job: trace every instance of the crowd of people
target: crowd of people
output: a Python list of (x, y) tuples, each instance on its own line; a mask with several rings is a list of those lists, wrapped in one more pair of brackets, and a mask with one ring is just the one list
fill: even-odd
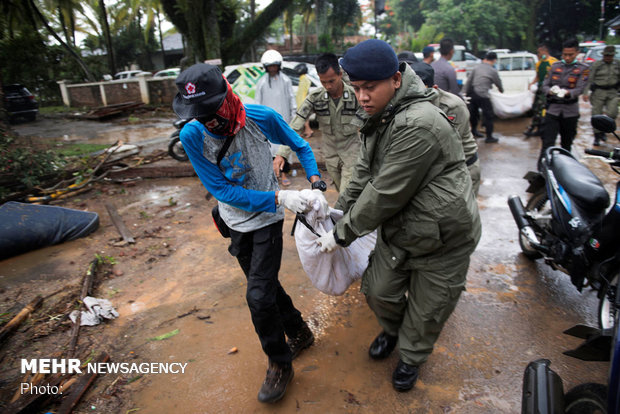
[[(455, 48), (451, 39), (443, 39), (439, 46), (440, 59), (434, 60), (434, 47), (424, 47), (422, 61), (406, 51), (397, 55), (389, 43), (371, 38), (347, 50), (341, 59), (330, 53), (321, 54), (314, 62), (322, 87), (312, 91), (304, 89), (296, 101), (289, 78), (281, 72), (282, 55), (269, 49), (261, 60), (267, 73), (257, 82), (256, 104), (243, 104), (217, 66), (196, 64), (183, 71), (176, 80), (178, 91), (172, 107), (181, 118), (193, 118), (180, 133), (181, 141), (203, 185), (218, 202), (212, 212), (223, 236), (230, 239), (228, 250), (237, 260), (247, 280), (246, 298), (255, 330), (269, 364), (257, 397), (262, 403), (281, 400), (294, 374), (292, 360), (314, 343), (314, 335), (278, 279), (283, 246), (282, 230), (285, 209), (300, 215), (310, 208), (307, 193), (279, 188), (287, 185), (288, 160), (294, 151), (304, 169), (314, 197), (326, 212), (330, 207), (322, 192), (328, 188), (318, 169), (312, 149), (304, 137), (310, 137), (309, 118), (314, 113), (321, 133), (326, 169), (339, 195), (333, 207), (344, 212), (332, 230), (316, 238), (321, 254), (329, 254), (376, 230), (378, 238), (360, 287), (382, 330), (367, 350), (371, 359), (386, 359), (398, 345), (399, 361), (391, 376), (394, 389), (407, 392), (415, 386), (420, 366), (428, 359), (444, 325), (464, 290), (470, 258), (482, 234), (476, 198), (481, 174), (476, 137), (485, 137), (485, 143), (498, 143), (493, 133), (493, 109), (488, 92), (493, 86), (504, 90), (495, 65), (498, 56), (491, 51), (471, 73), (464, 89), (459, 89), (454, 68), (450, 63)], [(553, 61), (544, 45), (538, 49), (536, 112), (527, 135), (542, 134), (542, 150), (553, 144), (559, 131), (562, 145), (569, 149), (575, 134), (579, 95), (588, 92), (595, 112), (605, 111), (615, 117), (619, 68), (605, 48), (606, 59), (590, 68), (574, 61), (579, 47), (572, 41), (565, 42), (560, 62)], [(308, 67), (298, 67), (299, 75), (305, 75)], [(477, 130), (481, 118), (485, 135)]]

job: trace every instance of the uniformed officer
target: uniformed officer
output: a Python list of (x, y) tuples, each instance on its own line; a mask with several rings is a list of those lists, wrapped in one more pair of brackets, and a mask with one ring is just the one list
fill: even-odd
[[(588, 102), (588, 92), (591, 91), (589, 99), (592, 106), (592, 115), (598, 115), (604, 112), (614, 120), (618, 114), (618, 90), (620, 86), (620, 61), (614, 59), (615, 53), (615, 46), (609, 45), (603, 49), (603, 59), (595, 62), (591, 66), (589, 80), (584, 91), (584, 101)], [(606, 141), (605, 133), (595, 130), (595, 134), (594, 146), (600, 145), (600, 140)]]
[(588, 66), (576, 61), (576, 57), (579, 52), (579, 45), (576, 39), (571, 39), (564, 42), (562, 52), (562, 60), (553, 64), (543, 84), (543, 90), (547, 97), (548, 106), (545, 117), (545, 126), (542, 136), (542, 146), (539, 160), (541, 159), (546, 149), (554, 145), (558, 131), (560, 135), (562, 148), (570, 151), (576, 132), (579, 115), (579, 108), (578, 99), (586, 84), (589, 74)]
[[(342, 192), (349, 182), (359, 154), (360, 142), (358, 129), (361, 125), (361, 121), (355, 116), (359, 107), (352, 87), (344, 82), (337, 56), (331, 53), (323, 53), (316, 59), (315, 66), (323, 87), (310, 93), (298, 110), (290, 125), (298, 133), (303, 130), (304, 124), (311, 114), (315, 113), (323, 137), (322, 142), (322, 150), (328, 172), (332, 178), (338, 191)], [(282, 146), (273, 162), (274, 170), (278, 176), (290, 153), (290, 149)]]
[(442, 90), (434, 84), (434, 70), (431, 65), (421, 62), (409, 62), (400, 58), (400, 60), (408, 63), (426, 86), (428, 88), (432, 88), (435, 93), (431, 102), (442, 110), (453, 124), (461, 139), (465, 156), (466, 162), (472, 181), (474, 193), (477, 197), (479, 189), (481, 176), (481, 168), (477, 151), (478, 149), (476, 141), (471, 131), (469, 115), (469, 111), (464, 101), (459, 97), (451, 93)]
[(431, 65), (435, 72), (435, 79), (436, 83), (440, 89), (450, 92), (461, 97), (455, 69), (450, 62), (454, 54), (454, 43), (452, 39), (447, 38), (443, 38), (440, 42), (439, 52), (440, 50), (440, 58), (432, 62)]
[(526, 137), (542, 134), (542, 130), (546, 104), (546, 95), (543, 91), (542, 86), (551, 65), (558, 61), (557, 59), (550, 55), (547, 45), (541, 44), (537, 50), (538, 61), (536, 64), (536, 75), (534, 79), (529, 85), (530, 87), (536, 84), (537, 86), (532, 109), (533, 115), (531, 123), (527, 130), (524, 133)]
[(334, 206), (344, 211), (344, 217), (336, 223), (334, 229), (318, 239), (322, 251), (332, 251), (340, 246), (347, 246), (361, 236), (377, 230), (377, 242), (362, 280), (361, 289), (383, 329), (370, 346), (369, 354), (372, 359), (386, 359), (398, 342), (400, 359), (392, 375), (392, 384), (397, 391), (409, 391), (416, 382), (420, 365), (428, 359), (445, 322), (453, 311), (465, 285), (470, 256), (480, 238), (481, 230), (479, 214), (460, 138), (444, 113), (431, 103), (432, 90), (427, 88), (406, 63), (399, 64), (395, 53), (389, 44), (379, 39), (369, 39), (347, 50), (340, 63), (348, 74), (365, 118), (362, 130), (362, 148), (351, 181)]

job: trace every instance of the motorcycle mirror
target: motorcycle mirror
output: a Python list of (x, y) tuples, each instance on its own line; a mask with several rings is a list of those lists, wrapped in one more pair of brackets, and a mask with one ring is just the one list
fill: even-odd
[(616, 129), (616, 123), (613, 119), (606, 115), (595, 115), (591, 117), (591, 125), (596, 129), (602, 132), (607, 133), (613, 133)]

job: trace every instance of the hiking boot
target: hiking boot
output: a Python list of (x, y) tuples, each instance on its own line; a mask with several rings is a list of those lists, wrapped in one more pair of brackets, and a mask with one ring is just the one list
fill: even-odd
[(418, 372), (419, 370), (417, 366), (408, 364), (399, 359), (398, 364), (393, 373), (392, 380), (393, 386), (397, 391), (401, 392), (408, 391), (413, 388), (418, 378)]
[(472, 130), (472, 135), (477, 138), (480, 138), (484, 136), (484, 135), (480, 133), (480, 132), (476, 130)]
[(294, 376), (294, 372), (291, 363), (278, 363), (270, 361), (265, 380), (264, 381), (258, 394), (258, 399), (260, 402), (271, 403), (278, 401), (284, 396), (287, 386)]
[(489, 136), (485, 139), (485, 143), (498, 143), (499, 139), (493, 136)]
[(294, 359), (298, 356), (301, 351), (309, 347), (313, 344), (315, 338), (312, 332), (309, 328), (305, 322), (297, 333), (296, 336), (288, 339), (287, 342), (292, 354), (292, 359)]
[(376, 359), (383, 359), (389, 356), (395, 347), (399, 337), (390, 335), (383, 331), (377, 336), (371, 344), (369, 348), (369, 354), (371, 358)]
[(530, 127), (524, 133), (525, 136), (528, 137), (540, 135), (540, 132), (536, 131), (534, 131), (534, 128)]

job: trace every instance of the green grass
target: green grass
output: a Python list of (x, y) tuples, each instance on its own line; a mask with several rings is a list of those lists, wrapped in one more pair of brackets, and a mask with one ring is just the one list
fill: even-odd
[(73, 144), (61, 144), (51, 149), (58, 154), (66, 157), (83, 156), (108, 148), (111, 145), (103, 144), (71, 143)]
[(62, 113), (69, 112), (75, 112), (79, 110), (78, 108), (74, 108), (60, 105), (62, 106), (40, 106), (38, 111), (42, 114)]

